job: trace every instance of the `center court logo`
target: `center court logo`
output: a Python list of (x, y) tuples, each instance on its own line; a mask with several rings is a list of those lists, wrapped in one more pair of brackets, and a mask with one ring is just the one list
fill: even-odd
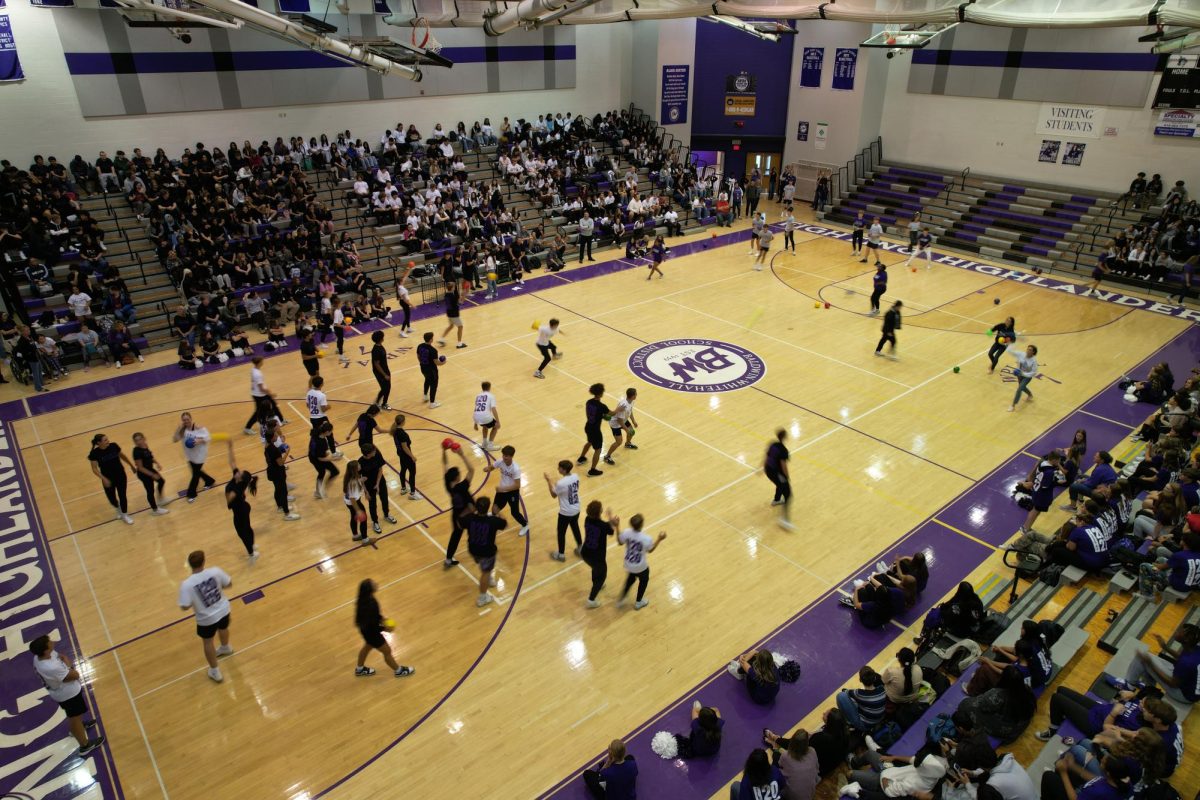
[(675, 339), (647, 344), (632, 353), (628, 363), (632, 372), (646, 381), (664, 388), (682, 392), (712, 393), (732, 391), (750, 386), (765, 376), (766, 366), (760, 357), (746, 349), (729, 343), (705, 339)]

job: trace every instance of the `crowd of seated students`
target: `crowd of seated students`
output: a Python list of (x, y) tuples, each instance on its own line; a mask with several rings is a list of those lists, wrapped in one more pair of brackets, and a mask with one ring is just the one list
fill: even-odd
[(1178, 295), (1180, 303), (1196, 281), (1195, 273), (1200, 254), (1200, 206), (1194, 198), (1190, 200), (1184, 181), (1177, 181), (1163, 197), (1163, 182), (1157, 173), (1149, 182), (1140, 172), (1130, 186), (1127, 196), (1133, 199), (1135, 207), (1144, 208), (1158, 203), (1161, 196), (1162, 211), (1157, 217), (1144, 219), (1128, 226), (1114, 237), (1100, 258), (1102, 269), (1121, 275), (1162, 283), (1170, 276), (1176, 276), (1183, 282)]

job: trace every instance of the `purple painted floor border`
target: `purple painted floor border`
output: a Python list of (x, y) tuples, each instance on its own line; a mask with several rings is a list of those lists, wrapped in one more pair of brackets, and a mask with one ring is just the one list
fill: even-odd
[[(751, 703), (743, 685), (720, 668), (623, 739), (639, 763), (639, 790), (648, 797), (710, 797), (738, 774), (750, 749), (760, 746), (762, 727), (786, 732), (816, 708), (863, 665), (901, 636), (900, 628), (890, 625), (875, 631), (864, 629), (838, 601), (836, 590), (826, 592), (752, 647), (766, 647), (802, 664), (801, 682), (783, 687), (773, 706), (765, 707)], [(937, 600), (985, 560), (992, 550), (982, 542), (997, 546), (1010, 539), (1026, 513), (1013, 504), (1010, 494), (996, 490), (993, 479), (1002, 474), (1007, 490), (1013, 463), (1023, 459), (1022, 479), (1033, 462), (1022, 451), (1047, 437), (1044, 433), (855, 572), (842, 586), (871, 571), (877, 559), (928, 548), (933, 556), (930, 584), (917, 606), (900, 617), (905, 624), (919, 620)], [(1106, 432), (1089, 438), (1092, 450), (1110, 445), (1100, 437), (1109, 433), (1124, 437), (1132, 426), (1154, 411), (1150, 405), (1126, 403), (1115, 381), (1092, 396), (1046, 433), (1066, 437), (1055, 443), (1065, 447), (1075, 427), (1102, 429)], [(722, 748), (714, 758), (664, 761), (653, 753), (649, 743), (657, 731), (687, 732), (691, 702), (695, 699), (720, 708), (725, 719)], [(1138, 376), (1152, 362), (1167, 360), (1175, 374), (1186, 375), (1200, 360), (1200, 329), (1189, 326), (1129, 371)], [(539, 796), (584, 800), (589, 796), (578, 774), (601, 760), (599, 754)], [(970, 509), (964, 531), (979, 541), (957, 534), (941, 518), (960, 504)], [(1118, 424), (1083, 415), (1084, 411), (1111, 419)], [(821, 642), (819, 654), (811, 645)]]

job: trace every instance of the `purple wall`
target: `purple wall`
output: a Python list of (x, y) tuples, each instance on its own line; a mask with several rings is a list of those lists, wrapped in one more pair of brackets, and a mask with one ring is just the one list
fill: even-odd
[[(785, 137), (794, 36), (784, 36), (777, 44), (760, 40), (722, 24), (701, 20), (697, 20), (692, 132), (694, 136), (739, 138), (756, 137)], [(743, 71), (753, 75), (757, 78), (756, 114), (752, 117), (724, 116), (726, 77)], [(740, 129), (734, 124), (739, 121), (745, 124)]]

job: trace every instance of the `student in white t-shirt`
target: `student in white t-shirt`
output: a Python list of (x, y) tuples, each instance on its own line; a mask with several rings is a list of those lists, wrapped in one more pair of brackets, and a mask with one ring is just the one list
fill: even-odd
[(215, 486), (215, 479), (203, 471), (204, 465), (207, 458), (208, 448), (211, 436), (207, 429), (195, 423), (190, 412), (182, 412), (180, 424), (173, 435), (173, 442), (182, 442), (184, 455), (189, 465), (191, 473), (186, 495), (189, 503), (194, 503), (197, 496), (199, 483), (203, 480), (206, 490)]
[(516, 452), (513, 446), (507, 445), (502, 448), (500, 459), (484, 467), (484, 472), (489, 473), (494, 470), (499, 471), (500, 479), (492, 504), (495, 511), (499, 513), (507, 506), (513, 518), (521, 527), (517, 536), (525, 536), (529, 533), (528, 520), (522, 512), (520, 498), (521, 468), (513, 458)]
[(500, 423), (496, 399), (491, 391), (491, 383), (484, 380), (481, 384), (481, 391), (474, 400), (473, 411), (474, 430), (478, 431), (482, 428), (483, 434), (481, 446), (486, 452), (497, 448), (494, 442), (496, 433), (500, 427)]
[(578, 556), (582, 542), (579, 524), (581, 505), (579, 493), (579, 479), (577, 475), (572, 474), (573, 464), (568, 460), (558, 462), (559, 479), (555, 482), (548, 473), (543, 473), (551, 496), (559, 501), (559, 511), (557, 525), (557, 550), (550, 553), (551, 558), (560, 562), (565, 561), (565, 536), (568, 526), (571, 530), (576, 543), (574, 552)]
[(78, 756), (84, 757), (100, 747), (106, 741), (104, 736), (88, 739), (86, 728), (93, 728), (98, 724), (93, 720), (84, 720), (88, 710), (82, 687), (80, 674), (67, 659), (55, 651), (56, 644), (49, 635), (42, 635), (30, 642), (29, 649), (34, 657), (34, 668), (45, 687), (48, 695), (59, 704), (67, 718), (71, 734), (79, 744)]
[(404, 315), (399, 334), (402, 338), (407, 338), (411, 332), (411, 314), (412, 308), (409, 291), (403, 284), (405, 277), (395, 282), (396, 296)]
[(286, 424), (281, 411), (275, 401), (273, 393), (266, 387), (263, 373), (261, 368), (264, 358), (257, 355), (251, 358), (252, 367), (250, 375), (250, 393), (255, 408), (252, 414), (245, 424), (243, 432), (248, 435), (252, 435), (255, 431), (256, 426), (262, 424), (271, 417), (278, 419), (281, 425)]
[(74, 291), (67, 299), (67, 303), (70, 308), (72, 313), (77, 320), (90, 320), (92, 316), (90, 305), (92, 299), (90, 295), (76, 287)]
[(649, 567), (646, 556), (655, 549), (667, 536), (666, 532), (660, 532), (656, 540), (642, 532), (644, 521), (642, 515), (637, 514), (630, 518), (630, 528), (618, 533), (618, 543), (625, 545), (624, 566), (628, 574), (616, 606), (621, 607), (629, 590), (636, 580), (638, 585), (634, 609), (640, 609), (649, 604), (644, 598), (650, 575)]
[(544, 378), (543, 371), (552, 359), (562, 358), (562, 353), (558, 351), (552, 340), (553, 336), (560, 332), (558, 319), (551, 318), (547, 324), (539, 326), (537, 330), (538, 334), (536, 342), (536, 346), (542, 356), (542, 361), (532, 375), (536, 378)]
[(636, 389), (631, 387), (627, 389), (625, 397), (620, 400), (613, 411), (609, 422), (614, 441), (610, 446), (604, 457), (605, 464), (616, 465), (612, 458), (612, 453), (621, 445), (624, 438), (626, 448), (635, 450), (639, 448), (631, 442), (638, 424), (634, 417), (633, 408), (637, 395)]
[[(308, 413), (313, 430), (319, 430), (324, 423), (328, 422), (327, 416), (330, 406), (326, 395), (323, 391), (324, 380), (322, 376), (316, 375), (309, 379), (309, 388), (305, 400)], [(338, 459), (345, 455), (337, 449), (336, 440), (332, 432), (331, 422), (329, 435), (323, 437), (331, 458)], [(334, 475), (338, 474), (334, 470)]]
[[(232, 654), (233, 650), (229, 643), (230, 604), (222, 591), (233, 583), (230, 576), (218, 567), (205, 567), (205, 552), (198, 550), (189, 554), (188, 563), (193, 573), (181, 583), (178, 600), (179, 606), (185, 610), (192, 610), (195, 614), (197, 635), (202, 639), (204, 652), (208, 665), (207, 675), (215, 682), (221, 682), (224, 678), (218, 666), (218, 657)], [(213, 637), (219, 637), (220, 646), (214, 648)]]

